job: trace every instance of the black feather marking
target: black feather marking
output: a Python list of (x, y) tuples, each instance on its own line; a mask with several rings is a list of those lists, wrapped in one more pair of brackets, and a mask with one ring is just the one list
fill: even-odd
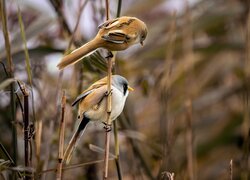
[(83, 130), (84, 130), (84, 129), (88, 123), (89, 123), (90, 119), (84, 115), (82, 120), (81, 123), (80, 123), (78, 128), (77, 131), (80, 132)]
[(115, 43), (118, 44), (126, 43), (130, 38), (129, 36), (123, 33), (117, 32), (111, 32), (107, 34), (102, 36), (103, 39), (109, 42)]
[(110, 20), (103, 23), (98, 26), (98, 29), (104, 28), (108, 28), (108, 26), (109, 26), (115, 22), (119, 20), (117, 19), (112, 19), (114, 20)]
[(125, 96), (128, 89), (128, 84), (124, 83), (126, 84), (123, 84), (123, 92), (124, 96)]
[(80, 100), (84, 99), (87, 95), (94, 91), (95, 90), (92, 90), (88, 91), (84, 93), (79, 95), (71, 105), (73, 106), (77, 104)]

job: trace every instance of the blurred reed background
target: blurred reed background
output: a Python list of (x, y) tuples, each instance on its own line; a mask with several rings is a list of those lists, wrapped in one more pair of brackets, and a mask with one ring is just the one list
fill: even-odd
[[(112, 18), (116, 17), (119, 2), (122, 2), (121, 15), (135, 16), (145, 21), (149, 30), (147, 39), (143, 48), (137, 46), (116, 55), (115, 71), (128, 79), (135, 91), (130, 94), (123, 113), (118, 119), (119, 159), (123, 179), (213, 179), (250, 179), (249, 169), (250, 127), (249, 113), (250, 39), (250, 4), (248, 0), (148, 0), (126, 1), (110, 0), (110, 10)], [(62, 113), (64, 113), (65, 129), (65, 143), (67, 144), (73, 132), (77, 109), (70, 106), (76, 96), (93, 82), (106, 75), (106, 64), (100, 54), (96, 53), (74, 67), (68, 68), (62, 73), (57, 70), (56, 65), (64, 53), (86, 42), (96, 34), (98, 25), (105, 21), (105, 2), (101, 0), (79, 0), (75, 1), (45, 0), (36, 1), (24, 0), (1, 0), (0, 67), (0, 140), (1, 144), (0, 179), (13, 179), (27, 175), (35, 179), (55, 179), (58, 160), (59, 129)], [(71, 163), (76, 166), (64, 166), (62, 179), (102, 179), (103, 155), (100, 148), (104, 148), (105, 133), (101, 124), (90, 124), (75, 153)], [(109, 179), (118, 179), (115, 161), (111, 160), (109, 164)], [(111, 141), (111, 154), (116, 155), (114, 137), (112, 132)], [(61, 89), (65, 89), (67, 100), (65, 105), (61, 103), (62, 93)], [(24, 146), (26, 142), (31, 147), (27, 158)], [(25, 132), (28, 140), (24, 143)]]

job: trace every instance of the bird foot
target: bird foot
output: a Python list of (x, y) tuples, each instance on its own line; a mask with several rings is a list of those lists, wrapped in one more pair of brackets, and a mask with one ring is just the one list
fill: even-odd
[(105, 125), (104, 128), (106, 132), (110, 132), (112, 129), (112, 124), (108, 124), (105, 122), (101, 122)]
[(105, 94), (105, 96), (109, 96), (111, 94), (112, 96), (113, 91), (112, 93), (113, 89), (109, 90), (111, 91), (106, 91)]
[(108, 53), (106, 57), (105, 56), (106, 59), (113, 58), (114, 55), (113, 54), (111, 51), (108, 51)]

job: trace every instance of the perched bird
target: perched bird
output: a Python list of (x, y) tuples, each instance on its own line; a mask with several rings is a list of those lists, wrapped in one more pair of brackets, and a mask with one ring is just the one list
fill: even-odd
[[(71, 158), (73, 151), (75, 148), (87, 125), (91, 121), (101, 121), (105, 123), (107, 119), (107, 95), (108, 97), (107, 88), (107, 76), (91, 85), (90, 87), (77, 97), (75, 101), (72, 104), (72, 106), (79, 104), (78, 114), (78, 118), (80, 122), (74, 134), (71, 139), (67, 148), (64, 154), (64, 161), (68, 164)], [(112, 96), (111, 95), (112, 100), (111, 105), (112, 103), (112, 110), (110, 116), (112, 121), (116, 119), (120, 114), (123, 110), (126, 99), (130, 91), (134, 90), (128, 85), (128, 81), (123, 77), (119, 75), (113, 75), (112, 78), (111, 90)]]
[(124, 50), (133, 45), (139, 43), (142, 45), (147, 35), (147, 28), (144, 22), (134, 17), (123, 16), (122, 17), (107, 21), (99, 26), (99, 30), (95, 38), (90, 41), (79, 48), (73, 51), (69, 54), (63, 57), (61, 61), (57, 66), (60, 70), (71, 64), (75, 63), (85, 56), (98, 48), (104, 48), (110, 51), (119, 51)]

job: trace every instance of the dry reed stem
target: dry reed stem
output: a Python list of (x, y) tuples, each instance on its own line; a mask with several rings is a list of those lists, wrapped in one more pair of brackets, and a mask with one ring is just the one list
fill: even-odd
[[(112, 58), (108, 58), (108, 83), (107, 81), (108, 86), (108, 90), (107, 105), (107, 126), (111, 126), (111, 119), (110, 117), (112, 109), (112, 102), (111, 104), (112, 96), (111, 90), (112, 72)], [(105, 142), (105, 149), (104, 166), (104, 174), (103, 179), (107, 179), (108, 177), (108, 161), (109, 157), (110, 139), (110, 131), (106, 131)]]
[[(22, 93), (24, 97), (24, 120), (23, 118), (24, 124), (24, 148), (25, 166), (27, 169), (30, 165), (29, 150), (29, 118), (29, 92), (25, 86), (24, 84), (21, 84), (18, 82), (19, 85)], [(29, 172), (26, 172), (25, 178), (26, 180), (30, 179)]]
[[(194, 139), (193, 130), (193, 104), (192, 100), (194, 95), (192, 91), (191, 93), (187, 94), (186, 101), (186, 112), (187, 110), (186, 117), (186, 143), (187, 149), (186, 147), (187, 163), (188, 179), (192, 180), (196, 179), (194, 162), (195, 162), (194, 146), (193, 137)], [(193, 80), (192, 76), (193, 72), (192, 72), (194, 64), (193, 40), (192, 31), (192, 19), (188, 1), (186, 0), (185, 3), (185, 18), (186, 28), (184, 34), (184, 44), (183, 42), (184, 47), (184, 51), (186, 51), (186, 60), (190, 61), (190, 65), (191, 71), (190, 70), (188, 76), (185, 81), (185, 86), (188, 86)]]
[(122, 175), (120, 163), (119, 158), (120, 158), (119, 153), (119, 143), (118, 134), (117, 121), (114, 121), (113, 126), (114, 124), (114, 133), (115, 149), (115, 162), (117, 170), (118, 178), (120, 180), (122, 180)]
[(65, 112), (66, 100), (65, 91), (62, 92), (61, 105), (61, 118), (59, 130), (59, 143), (58, 158), (57, 175), (57, 180), (61, 180), (62, 178), (62, 173), (63, 161), (63, 157), (64, 141), (65, 125), (65, 119), (64, 121)]
[[(114, 121), (113, 125), (114, 129), (114, 133), (115, 149), (115, 162), (117, 171), (118, 179), (121, 180), (122, 180), (122, 174), (120, 162), (119, 149), (119, 145), (118, 132), (117, 121)], [(116, 16), (117, 18), (120, 17), (122, 2), (122, 0), (118, 0), (118, 3)], [(115, 58), (113, 59), (115, 60)], [(113, 62), (115, 63), (115, 61)]]
[(231, 159), (229, 164), (229, 168), (230, 180), (233, 180), (233, 160)]
[[(107, 58), (108, 64), (108, 68), (107, 89), (108, 93), (107, 102), (107, 121), (106, 119), (107, 126), (110, 126), (111, 128), (111, 117), (110, 117), (112, 109), (112, 102), (111, 104), (112, 96), (111, 90), (112, 72), (112, 58), (110, 57)], [(108, 177), (108, 163), (109, 157), (110, 139), (110, 131), (106, 131), (105, 142), (105, 147), (104, 164), (104, 168), (103, 179), (107, 179)], [(109, 20), (110, 15), (109, 4), (109, 0), (106, 0), (106, 20)]]
[(42, 127), (43, 123), (42, 122), (39, 118), (35, 123), (36, 134), (35, 137), (35, 153), (37, 164), (40, 164), (40, 160), (41, 144), (42, 131)]
[[(8, 67), (7, 66), (9, 78), (14, 78), (14, 65), (12, 59), (11, 51), (11, 47), (10, 43), (8, 30), (7, 17), (5, 4), (5, 0), (0, 0), (0, 11), (2, 24), (2, 28), (5, 44), (5, 49), (7, 57)], [(13, 122), (12, 125), (12, 145), (13, 153), (12, 157), (15, 164), (16, 164), (18, 158), (18, 154), (17, 137), (17, 130), (15, 125), (16, 119), (16, 110), (15, 91), (14, 87), (15, 85), (13, 81), (10, 86), (11, 91), (10, 95), (11, 103), (11, 121)], [(12, 177), (15, 178), (16, 178), (16, 174), (13, 173)]]
[(174, 12), (171, 19), (172, 19), (171, 22), (169, 30), (166, 34), (168, 40), (166, 48), (166, 52), (164, 66), (164, 71), (160, 73), (162, 73), (162, 78), (160, 79), (158, 92), (158, 98), (161, 105), (160, 106), (160, 117), (159, 122), (160, 120), (159, 126), (160, 124), (159, 130), (162, 143), (162, 148), (163, 156), (161, 161), (160, 168), (158, 173), (158, 177), (160, 176), (162, 171), (164, 171), (169, 168), (169, 163), (171, 155), (170, 155), (172, 150), (171, 146), (172, 142), (174, 129), (173, 124), (170, 118), (169, 117), (169, 99), (171, 91), (170, 79), (171, 81), (172, 77), (172, 76), (173, 54), (175, 46), (176, 36), (176, 12)]
[(242, 179), (249, 179), (249, 167), (250, 141), (250, 122), (249, 111), (250, 107), (249, 103), (250, 99), (249, 100), (250, 80), (250, 49), (249, 51), (250, 45), (250, 2), (248, 1), (247, 0), (247, 5), (248, 11), (246, 19), (245, 28), (246, 33), (245, 34), (246, 39), (245, 46), (246, 44), (245, 52), (246, 56), (244, 68), (245, 77), (244, 81), (244, 86), (245, 88), (243, 96), (243, 103), (244, 107), (243, 111), (244, 117), (242, 126), (243, 126), (244, 145), (243, 149), (242, 170), (243, 170), (241, 176)]
[(186, 151), (187, 155), (188, 171), (189, 179), (192, 180), (194, 179), (194, 173), (193, 150), (193, 136), (192, 121), (193, 117), (192, 102), (191, 100), (188, 100), (186, 104), (187, 113), (186, 116), (187, 125), (186, 134), (186, 139), (187, 147)]

